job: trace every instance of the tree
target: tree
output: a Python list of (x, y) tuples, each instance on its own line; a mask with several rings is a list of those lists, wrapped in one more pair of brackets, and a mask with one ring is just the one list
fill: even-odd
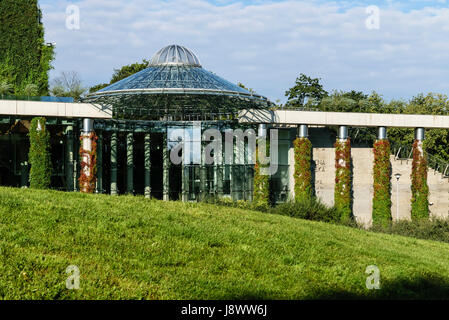
[(238, 83), (237, 85), (239, 86), (239, 87), (244, 89), (250, 92), (250, 93), (254, 93), (252, 94), (256, 93), (252, 88), (248, 88), (243, 84), (239, 82)]
[(82, 82), (79, 75), (76, 71), (62, 71), (59, 77), (58, 77), (53, 80), (53, 84), (51, 90), (51, 94), (55, 96), (67, 97), (71, 97), (75, 99), (75, 100), (79, 100), (82, 96), (87, 90), (87, 88), (83, 87)]
[(32, 83), (37, 85), (39, 95), (47, 95), (49, 86), (48, 81), (48, 73), (52, 67), (51, 64), (54, 58), (54, 49), (52, 45), (47, 45), (44, 40), (44, 30), (42, 22), (42, 15), (37, 0), (0, 0), (0, 79), (6, 81), (12, 85), (14, 94), (24, 94), (24, 90), (27, 84)]
[(324, 90), (319, 78), (312, 78), (302, 73), (296, 80), (295, 85), (287, 91), (285, 92), (285, 96), (287, 96), (288, 100), (286, 104), (286, 108), (301, 108), (307, 106), (312, 106), (314, 107), (318, 105), (324, 97), (328, 96), (328, 92)]
[(12, 85), (5, 81), (4, 81), (0, 83), (0, 94), (2, 97), (3, 99), (4, 95), (5, 95), (11, 92), (13, 88)]
[(24, 89), (24, 92), (27, 97), (36, 96), (38, 94), (38, 90), (39, 90), (38, 86), (34, 84), (27, 84)]
[(115, 69), (110, 82), (108, 84), (102, 83), (104, 84), (99, 84), (94, 86), (89, 89), (89, 93), (92, 93), (97, 91), (107, 86), (117, 82), (128, 77), (149, 67), (149, 63), (151, 63), (147, 60), (143, 59), (142, 63), (137, 62), (133, 64), (127, 65), (124, 66), (119, 69)]

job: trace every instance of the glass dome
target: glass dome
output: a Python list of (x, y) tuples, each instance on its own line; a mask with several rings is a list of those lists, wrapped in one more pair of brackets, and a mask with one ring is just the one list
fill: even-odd
[(190, 50), (182, 46), (176, 45), (172, 45), (165, 47), (158, 51), (153, 57), (150, 62), (150, 66), (176, 65), (192, 66), (201, 67), (200, 61), (194, 53)]
[(87, 96), (83, 101), (93, 103), (112, 108), (115, 114), (128, 119), (132, 117), (158, 119), (162, 116), (168, 116), (172, 119), (212, 119), (235, 118), (240, 110), (266, 108), (273, 104), (267, 98), (256, 93), (245, 89), (220, 77), (214, 73), (203, 69), (198, 58), (190, 49), (177, 45), (170, 45), (158, 51), (151, 60), (147, 68)]

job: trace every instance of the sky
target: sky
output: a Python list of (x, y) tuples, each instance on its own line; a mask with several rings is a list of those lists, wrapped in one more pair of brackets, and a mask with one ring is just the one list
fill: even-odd
[[(42, 10), (47, 42), (55, 43), (56, 57), (51, 75), (52, 80), (63, 71), (78, 71), (86, 87), (109, 82), (114, 69), (150, 58), (162, 47), (172, 44), (184, 45), (197, 54), (203, 67), (234, 83), (240, 82), (273, 101), (286, 102), (285, 91), (294, 85), (295, 79), (302, 73), (321, 80), (326, 90), (356, 90), (368, 93), (376, 91), (386, 99), (409, 99), (420, 93), (437, 92), (449, 95), (449, 0), (369, 1), (365, 0), (347, 1), (308, 0), (304, 1), (222, 0), (38, 0)], [(79, 10), (79, 29), (76, 23), (76, 10)]]

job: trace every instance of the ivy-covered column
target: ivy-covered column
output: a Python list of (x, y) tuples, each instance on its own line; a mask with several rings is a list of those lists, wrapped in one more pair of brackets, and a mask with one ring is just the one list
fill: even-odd
[(294, 183), (295, 201), (302, 201), (310, 199), (312, 195), (312, 178), (311, 171), (312, 145), (308, 137), (308, 129), (307, 125), (300, 125), (298, 128), (298, 138), (294, 142), (294, 156), (295, 160), (294, 171)]
[(340, 126), (337, 140), (335, 143), (335, 165), (336, 171), (334, 197), (334, 203), (336, 208), (340, 210), (342, 220), (346, 220), (352, 217), (352, 187), (351, 164), (351, 147), (350, 140), (348, 136), (348, 130), (346, 126)]
[(45, 189), (50, 188), (52, 169), (50, 150), (50, 134), (46, 127), (46, 119), (42, 117), (37, 117), (32, 119), (29, 132), (30, 146), (28, 158), (31, 166), (29, 178), (30, 182), (30, 188), (41, 189)]
[(151, 141), (150, 134), (146, 132), (144, 139), (144, 168), (145, 172), (144, 179), (144, 185), (145, 189), (144, 193), (146, 198), (150, 198), (151, 196), (151, 177), (150, 173), (151, 167)]
[(391, 212), (391, 204), (392, 206), (391, 197), (391, 169), (390, 156), (391, 152), (390, 148), (390, 144), (387, 138), (387, 134), (386, 127), (378, 127), (378, 139), (375, 141), (373, 149), (374, 156), (373, 177), (373, 188), (374, 186), (372, 219), (374, 224), (386, 224), (392, 219)]
[(80, 173), (79, 184), (80, 192), (85, 193), (94, 193), (96, 186), (96, 165), (97, 147), (96, 140), (97, 142), (97, 137), (93, 129), (93, 119), (83, 119), (83, 129), (80, 137), (81, 145), (80, 150), (81, 168)]
[(113, 132), (111, 135), (110, 147), (111, 151), (111, 160), (110, 185), (110, 189), (111, 195), (116, 195), (118, 194), (117, 183), (117, 148), (118, 148), (117, 143), (117, 133)]
[(127, 193), (129, 194), (133, 194), (134, 192), (134, 181), (133, 177), (134, 173), (134, 164), (133, 160), (134, 140), (133, 132), (129, 132), (127, 135), (126, 145), (127, 149)]
[(423, 141), (425, 137), (425, 128), (415, 128), (415, 140), (413, 146), (413, 155), (411, 179), (411, 190), (412, 194), (411, 205), (411, 216), (413, 220), (427, 218), (429, 217), (429, 203), (428, 198), (429, 194), (429, 190), (427, 182), (427, 172), (428, 174), (427, 160), (424, 153), (423, 146)]
[(169, 201), (169, 192), (170, 188), (169, 179), (169, 173), (170, 163), (168, 147), (167, 136), (167, 132), (165, 131), (163, 135), (163, 144), (162, 148), (163, 152), (163, 200), (165, 201)]
[(264, 149), (269, 149), (268, 143), (266, 142), (268, 130), (267, 129), (267, 125), (261, 123), (259, 126), (255, 159), (256, 159), (254, 169), (254, 179), (253, 202), (257, 205), (264, 206), (268, 206), (270, 203), (270, 195), (269, 180), (269, 176), (260, 171), (269, 166), (265, 164), (261, 164), (260, 159), (260, 155), (264, 150), (259, 151), (259, 147), (265, 144), (266, 148)]

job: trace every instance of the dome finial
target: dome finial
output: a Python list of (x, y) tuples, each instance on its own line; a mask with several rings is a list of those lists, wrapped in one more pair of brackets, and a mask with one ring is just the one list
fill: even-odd
[(201, 67), (200, 61), (194, 53), (190, 50), (185, 47), (178, 45), (174, 44), (163, 48), (156, 53), (151, 60), (150, 63), (151, 66), (164, 65), (183, 65), (190, 66)]

